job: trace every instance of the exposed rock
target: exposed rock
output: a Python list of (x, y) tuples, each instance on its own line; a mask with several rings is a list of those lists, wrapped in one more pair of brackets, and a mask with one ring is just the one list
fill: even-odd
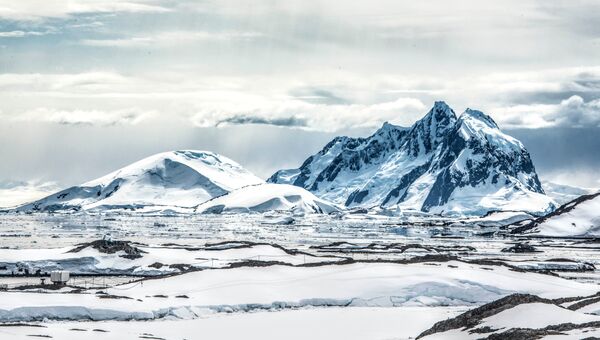
[(121, 251), (125, 253), (125, 255), (120, 255), (120, 257), (131, 259), (141, 258), (144, 252), (136, 247), (131, 245), (131, 242), (127, 241), (113, 241), (109, 239), (105, 239), (101, 240), (98, 240), (78, 245), (77, 247), (68, 252), (75, 253), (79, 252), (88, 247), (92, 247), (102, 253), (109, 254), (113, 254)]
[(504, 248), (501, 250), (502, 252), (519, 253), (531, 253), (540, 252), (534, 247), (526, 243), (518, 243), (510, 247)]
[(581, 196), (557, 208), (557, 209), (522, 226), (517, 227), (511, 230), (511, 234), (519, 234), (531, 231), (537, 227), (537, 226), (554, 217), (562, 215), (570, 212), (577, 208), (578, 205), (587, 201), (595, 199), (600, 196), (600, 192), (594, 194), (586, 195)]
[(534, 295), (526, 294), (513, 294), (500, 299), (468, 311), (456, 317), (436, 323), (429, 329), (421, 333), (417, 338), (418, 339), (432, 334), (445, 332), (454, 329), (463, 328), (467, 329), (475, 327), (484, 319), (521, 304), (538, 302), (543, 303), (554, 304), (553, 300), (544, 299)]

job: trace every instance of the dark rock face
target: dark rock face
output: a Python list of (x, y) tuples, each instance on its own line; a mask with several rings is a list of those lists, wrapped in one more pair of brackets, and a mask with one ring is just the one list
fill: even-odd
[[(277, 171), (268, 182), (290, 184), (303, 187), (324, 198), (351, 207), (409, 205), (408, 208), (424, 211), (438, 211), (448, 204), (459, 200), (464, 190), (486, 188), (493, 194), (501, 189), (504, 196), (537, 194), (546, 199), (529, 154), (519, 141), (502, 133), (492, 118), (479, 111), (467, 109), (459, 118), (445, 102), (436, 102), (432, 109), (409, 129), (386, 123), (370, 137), (364, 138), (337, 137), (329, 143), (318, 153), (310, 157), (297, 169)], [(535, 213), (545, 213), (555, 208), (548, 198)], [(472, 207), (481, 214), (494, 210), (493, 207)]]
[(350, 204), (355, 203), (360, 204), (364, 198), (369, 194), (368, 190), (366, 191), (356, 191), (349, 195), (348, 199), (345, 204), (347, 206), (352, 205)]
[(427, 171), (430, 165), (431, 164), (427, 163), (413, 169), (407, 174), (401, 177), (400, 182), (397, 187), (390, 191), (384, 200), (382, 205), (386, 205), (396, 199), (396, 202), (401, 202), (405, 199), (406, 195), (406, 191), (410, 185)]
[(457, 120), (455, 112), (444, 102), (436, 102), (434, 106), (424, 118), (415, 123), (408, 134), (406, 144), (409, 154), (417, 158), (420, 154), (427, 153), (434, 151), (440, 143), (444, 140), (447, 133), (454, 125)]

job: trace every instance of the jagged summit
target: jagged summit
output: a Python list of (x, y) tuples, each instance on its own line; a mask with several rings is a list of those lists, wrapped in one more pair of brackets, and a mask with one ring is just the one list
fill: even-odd
[(428, 115), (434, 112), (436, 117), (441, 119), (445, 117), (452, 118), (452, 117), (456, 118), (456, 115), (453, 109), (444, 101), (435, 101), (433, 106)]
[(451, 125), (456, 121), (457, 117), (453, 109), (449, 106), (443, 101), (436, 101), (434, 105), (431, 109), (420, 121), (424, 124), (435, 126), (438, 126), (443, 128), (447, 127)]
[(407, 144), (409, 153), (414, 157), (424, 153), (428, 153), (434, 150), (439, 144), (447, 133), (454, 125), (457, 119), (455, 112), (444, 101), (437, 101), (429, 112), (421, 119), (414, 124), (408, 134), (409, 138), (412, 142)]
[(542, 214), (552, 210), (556, 205), (544, 193), (528, 153), (521, 142), (501, 132), (492, 118), (480, 111), (469, 109), (459, 116), (444, 101), (437, 101), (425, 116), (409, 128), (399, 127), (386, 123), (369, 138), (336, 138), (320, 152), (308, 158), (299, 169), (282, 170), (275, 173), (268, 181), (275, 183), (285, 183), (303, 187), (321, 197), (346, 206), (381, 206), (448, 214), (481, 214), (495, 210), (521, 210), (537, 214)]
[(480, 121), (483, 122), (488, 125), (488, 127), (496, 129), (500, 129), (499, 128), (495, 121), (488, 115), (478, 110), (474, 110), (469, 108), (467, 108), (463, 114), (461, 116), (462, 119), (465, 120), (467, 119)]
[(378, 131), (383, 131), (397, 128), (398, 126), (395, 125), (390, 123), (387, 121), (385, 121), (382, 126)]

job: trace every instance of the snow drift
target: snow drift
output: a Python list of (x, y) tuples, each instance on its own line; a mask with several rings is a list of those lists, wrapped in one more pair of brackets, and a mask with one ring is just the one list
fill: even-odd
[(285, 211), (297, 213), (328, 213), (339, 210), (335, 205), (324, 200), (318, 198), (313, 194), (302, 188), (290, 185), (280, 184), (259, 184), (261, 185), (248, 186), (231, 192), (227, 194), (204, 203), (197, 208), (197, 211), (205, 213), (237, 213), (277, 211)]

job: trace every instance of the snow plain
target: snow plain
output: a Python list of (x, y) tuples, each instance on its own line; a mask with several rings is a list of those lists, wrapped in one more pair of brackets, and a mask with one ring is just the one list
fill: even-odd
[(329, 213), (341, 210), (333, 204), (319, 198), (305, 189), (296, 186), (285, 184), (269, 184), (252, 185), (241, 188), (201, 204), (197, 207), (196, 211), (204, 213), (210, 212), (215, 213), (248, 213), (253, 212), (262, 213), (272, 211), (290, 211), (297, 214), (316, 213)]
[[(437, 322), (514, 293), (534, 294), (547, 299), (592, 295), (598, 292), (600, 253), (596, 243), (583, 239), (555, 239), (503, 234), (503, 224), (529, 215), (504, 213), (478, 218), (455, 219), (416, 214), (389, 216), (375, 212), (295, 215), (270, 212), (261, 214), (204, 215), (74, 214), (0, 214), (0, 275), (0, 284), (9, 283), (8, 290), (0, 292), (0, 335), (17, 339), (40, 335), (61, 339), (161, 338), (166, 339), (196, 339), (201, 332), (202, 337), (232, 339), (244, 334), (249, 338), (270, 339), (289, 333), (289, 338), (400, 339), (414, 338)], [(20, 272), (10, 277), (8, 268), (27, 268), (30, 274), (38, 270), (63, 269), (67, 263), (75, 276), (69, 286), (56, 290), (33, 285), (40, 278)], [(140, 257), (126, 259), (124, 251), (106, 253), (85, 244), (107, 236), (113, 240), (124, 240), (140, 251)], [(552, 309), (541, 324), (564, 320), (577, 322), (595, 319), (594, 313), (600, 309), (592, 304), (573, 315)], [(536, 249), (535, 253), (518, 253), (502, 251), (524, 241)], [(510, 317), (500, 313), (497, 319), (484, 320), (491, 325), (510, 327)], [(515, 315), (532, 312), (515, 309)], [(31, 325), (10, 326), (15, 323)]]
[(454, 307), (423, 308), (419, 307), (384, 308), (354, 307), (336, 308), (316, 308), (267, 312), (222, 314), (190, 320), (163, 320), (150, 322), (140, 321), (119, 322), (115, 321), (97, 322), (62, 322), (46, 323), (44, 328), (34, 327), (0, 327), (0, 338), (21, 339), (32, 339), (31, 335), (47, 335), (57, 339), (79, 339), (83, 336), (87, 339), (109, 340), (134, 339), (142, 337), (158, 339), (194, 339), (203, 338), (231, 340), (243, 338), (250, 339), (278, 340), (284, 337), (291, 340), (318, 339), (345, 339), (349, 340), (376, 339), (407, 339), (419, 333), (438, 320), (453, 316), (465, 309)]

